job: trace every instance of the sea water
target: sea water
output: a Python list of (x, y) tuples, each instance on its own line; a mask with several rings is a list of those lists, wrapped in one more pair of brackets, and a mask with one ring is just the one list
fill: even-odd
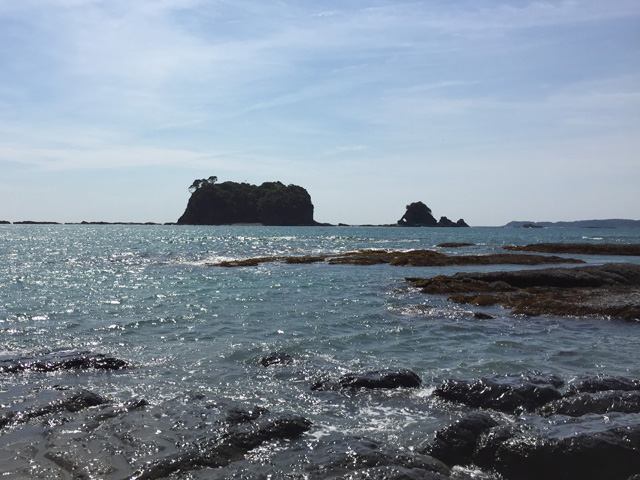
[[(66, 225), (0, 225), (0, 357), (14, 358), (52, 352), (85, 350), (124, 359), (132, 366), (120, 372), (84, 371), (3, 375), (0, 381), (2, 408), (14, 407), (24, 397), (53, 388), (86, 388), (117, 404), (140, 398), (155, 406), (196, 395), (301, 415), (314, 423), (306, 442), (339, 432), (411, 450), (424, 443), (460, 412), (438, 407), (430, 393), (444, 378), (474, 379), (490, 374), (532, 372), (555, 373), (567, 380), (583, 375), (604, 374), (640, 378), (637, 324), (603, 318), (519, 317), (499, 307), (474, 307), (449, 303), (445, 296), (427, 296), (410, 287), (405, 278), (453, 274), (459, 271), (517, 270), (523, 266), (416, 267), (267, 263), (254, 267), (226, 268), (212, 265), (220, 261), (254, 257), (335, 254), (362, 249), (408, 250), (434, 249), (450, 255), (502, 253), (503, 245), (553, 242), (640, 243), (640, 229), (593, 229), (314, 227)], [(47, 450), (56, 446), (44, 427), (22, 428), (19, 440), (0, 431), (0, 472), (18, 475), (32, 465), (35, 475), (64, 474), (64, 466), (47, 461)], [(387, 368), (410, 368), (424, 380), (420, 389), (365, 393), (355, 396), (314, 392), (309, 388), (315, 380), (337, 378), (342, 374)], [(131, 456), (124, 446), (120, 453), (100, 453), (113, 479), (124, 473)], [(287, 353), (297, 360), (291, 368), (263, 368), (259, 359), (275, 351)], [(570, 255), (591, 264), (623, 261), (638, 263), (640, 258)], [(161, 435), (163, 423), (146, 416), (145, 426)], [(265, 460), (258, 457), (243, 468), (258, 472)], [(466, 242), (474, 245), (458, 248), (437, 247), (443, 242)], [(495, 318), (479, 320), (472, 315), (479, 310)], [(65, 439), (85, 444), (87, 436)]]

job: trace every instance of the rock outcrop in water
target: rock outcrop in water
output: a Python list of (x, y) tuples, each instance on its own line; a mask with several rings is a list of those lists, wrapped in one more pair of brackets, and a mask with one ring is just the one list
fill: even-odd
[(507, 264), (522, 265), (563, 264), (580, 264), (585, 262), (581, 260), (562, 257), (545, 255), (519, 254), (458, 255), (450, 256), (438, 251), (421, 249), (408, 251), (364, 250), (337, 254), (324, 254), (300, 256), (286, 256), (258, 257), (208, 264), (208, 266), (237, 267), (256, 266), (263, 263), (272, 262), (282, 262), (290, 264), (305, 264), (325, 262), (329, 264), (370, 265), (388, 264), (395, 266), (453, 266), (476, 265), (503, 265)]
[(469, 227), (461, 218), (455, 223), (444, 216), (438, 221), (433, 217), (431, 209), (422, 202), (418, 201), (406, 206), (406, 211), (400, 220), (396, 223), (401, 226), (418, 227)]
[(518, 246), (512, 245), (503, 247), (503, 249), (511, 251), (519, 251), (545, 253), (578, 254), (589, 255), (609, 255), (632, 256), (640, 256), (640, 244), (605, 244), (583, 243), (539, 243), (530, 245)]
[(513, 309), (512, 314), (537, 315), (544, 314), (564, 316), (580, 316), (597, 315), (636, 321), (640, 320), (640, 303), (636, 300), (640, 294), (640, 265), (623, 263), (571, 268), (556, 268), (507, 272), (471, 273), (458, 273), (452, 276), (439, 276), (423, 279), (409, 278), (411, 284), (427, 294), (452, 295), (449, 299), (456, 302), (478, 305), (499, 305)]
[(179, 219), (177, 224), (204, 225), (258, 224), (281, 226), (314, 225), (313, 214), (314, 209), (309, 193), (303, 188), (296, 185), (285, 185), (280, 182), (266, 182), (259, 186), (244, 183), (226, 182), (218, 184), (216, 176), (208, 179), (196, 180), (190, 189), (192, 193), (185, 211)]
[[(490, 471), (496, 471), (506, 480), (567, 479), (598, 479), (625, 480), (640, 472), (640, 423), (630, 400), (638, 394), (637, 381), (618, 377), (597, 377), (579, 381), (569, 386), (563, 394), (560, 390), (564, 382), (555, 375), (524, 374), (489, 377), (470, 382), (447, 380), (435, 393), (449, 392), (443, 398), (483, 410), (468, 414), (457, 422), (438, 431), (433, 441), (421, 451), (443, 461), (450, 467), (457, 465), (474, 465)], [(505, 423), (498, 417), (491, 415), (492, 409), (517, 415), (515, 421)], [(537, 412), (550, 420), (537, 422), (535, 416), (520, 417), (519, 412)], [(580, 390), (606, 389), (610, 386), (622, 386), (633, 390), (601, 390), (597, 393), (587, 393)], [(598, 416), (606, 413), (616, 419), (611, 425)], [(597, 396), (610, 401), (585, 401), (585, 395)], [(575, 419), (565, 423), (564, 416), (570, 416)]]
[(369, 371), (357, 374), (351, 373), (343, 375), (336, 381), (320, 381), (313, 384), (311, 390), (344, 390), (367, 389), (385, 389), (408, 388), (418, 388), (422, 383), (420, 377), (413, 371), (406, 369), (395, 370)]
[(123, 360), (107, 356), (103, 354), (98, 354), (87, 351), (71, 352), (63, 351), (58, 352), (33, 356), (26, 356), (15, 358), (0, 358), (0, 374), (7, 373), (16, 373), (28, 371), (35, 372), (52, 372), (61, 370), (97, 369), (100, 370), (120, 370), (128, 367), (128, 363)]

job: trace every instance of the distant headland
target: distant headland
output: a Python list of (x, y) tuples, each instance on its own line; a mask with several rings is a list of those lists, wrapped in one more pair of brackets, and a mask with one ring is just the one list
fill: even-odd
[(640, 228), (640, 220), (620, 219), (603, 219), (601, 220), (590, 220), (570, 221), (548, 222), (516, 221), (512, 221), (503, 226), (505, 227), (528, 228), (560, 228), (564, 227), (591, 228)]

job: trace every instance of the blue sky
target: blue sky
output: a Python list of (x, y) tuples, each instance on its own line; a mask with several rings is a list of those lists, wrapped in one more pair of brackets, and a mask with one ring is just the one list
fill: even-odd
[(409, 202), (424, 201), (437, 217), (464, 218), (470, 225), (502, 225), (511, 220), (566, 220), (640, 217), (640, 4), (637, 0), (497, 1), (389, 1), (125, 0), (0, 0), (0, 220), (175, 221), (184, 211), (193, 179), (217, 175), (220, 181), (259, 183), (278, 180), (303, 186), (311, 193), (317, 221), (336, 223), (394, 223)]

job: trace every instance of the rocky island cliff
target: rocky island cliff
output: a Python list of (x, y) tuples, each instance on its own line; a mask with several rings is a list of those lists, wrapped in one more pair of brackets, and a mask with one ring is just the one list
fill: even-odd
[(314, 225), (313, 214), (314, 209), (309, 193), (303, 188), (296, 185), (285, 186), (282, 182), (266, 182), (258, 186), (246, 183), (227, 182), (217, 183), (217, 177), (213, 176), (206, 179), (195, 180), (189, 189), (191, 193), (185, 212), (178, 220), (177, 224), (198, 225), (261, 224), (265, 225), (282, 226)]
[(401, 226), (430, 227), (470, 227), (463, 219), (459, 219), (456, 223), (443, 216), (438, 222), (433, 215), (431, 209), (422, 202), (418, 201), (406, 206), (406, 211), (402, 218), (396, 223)]

